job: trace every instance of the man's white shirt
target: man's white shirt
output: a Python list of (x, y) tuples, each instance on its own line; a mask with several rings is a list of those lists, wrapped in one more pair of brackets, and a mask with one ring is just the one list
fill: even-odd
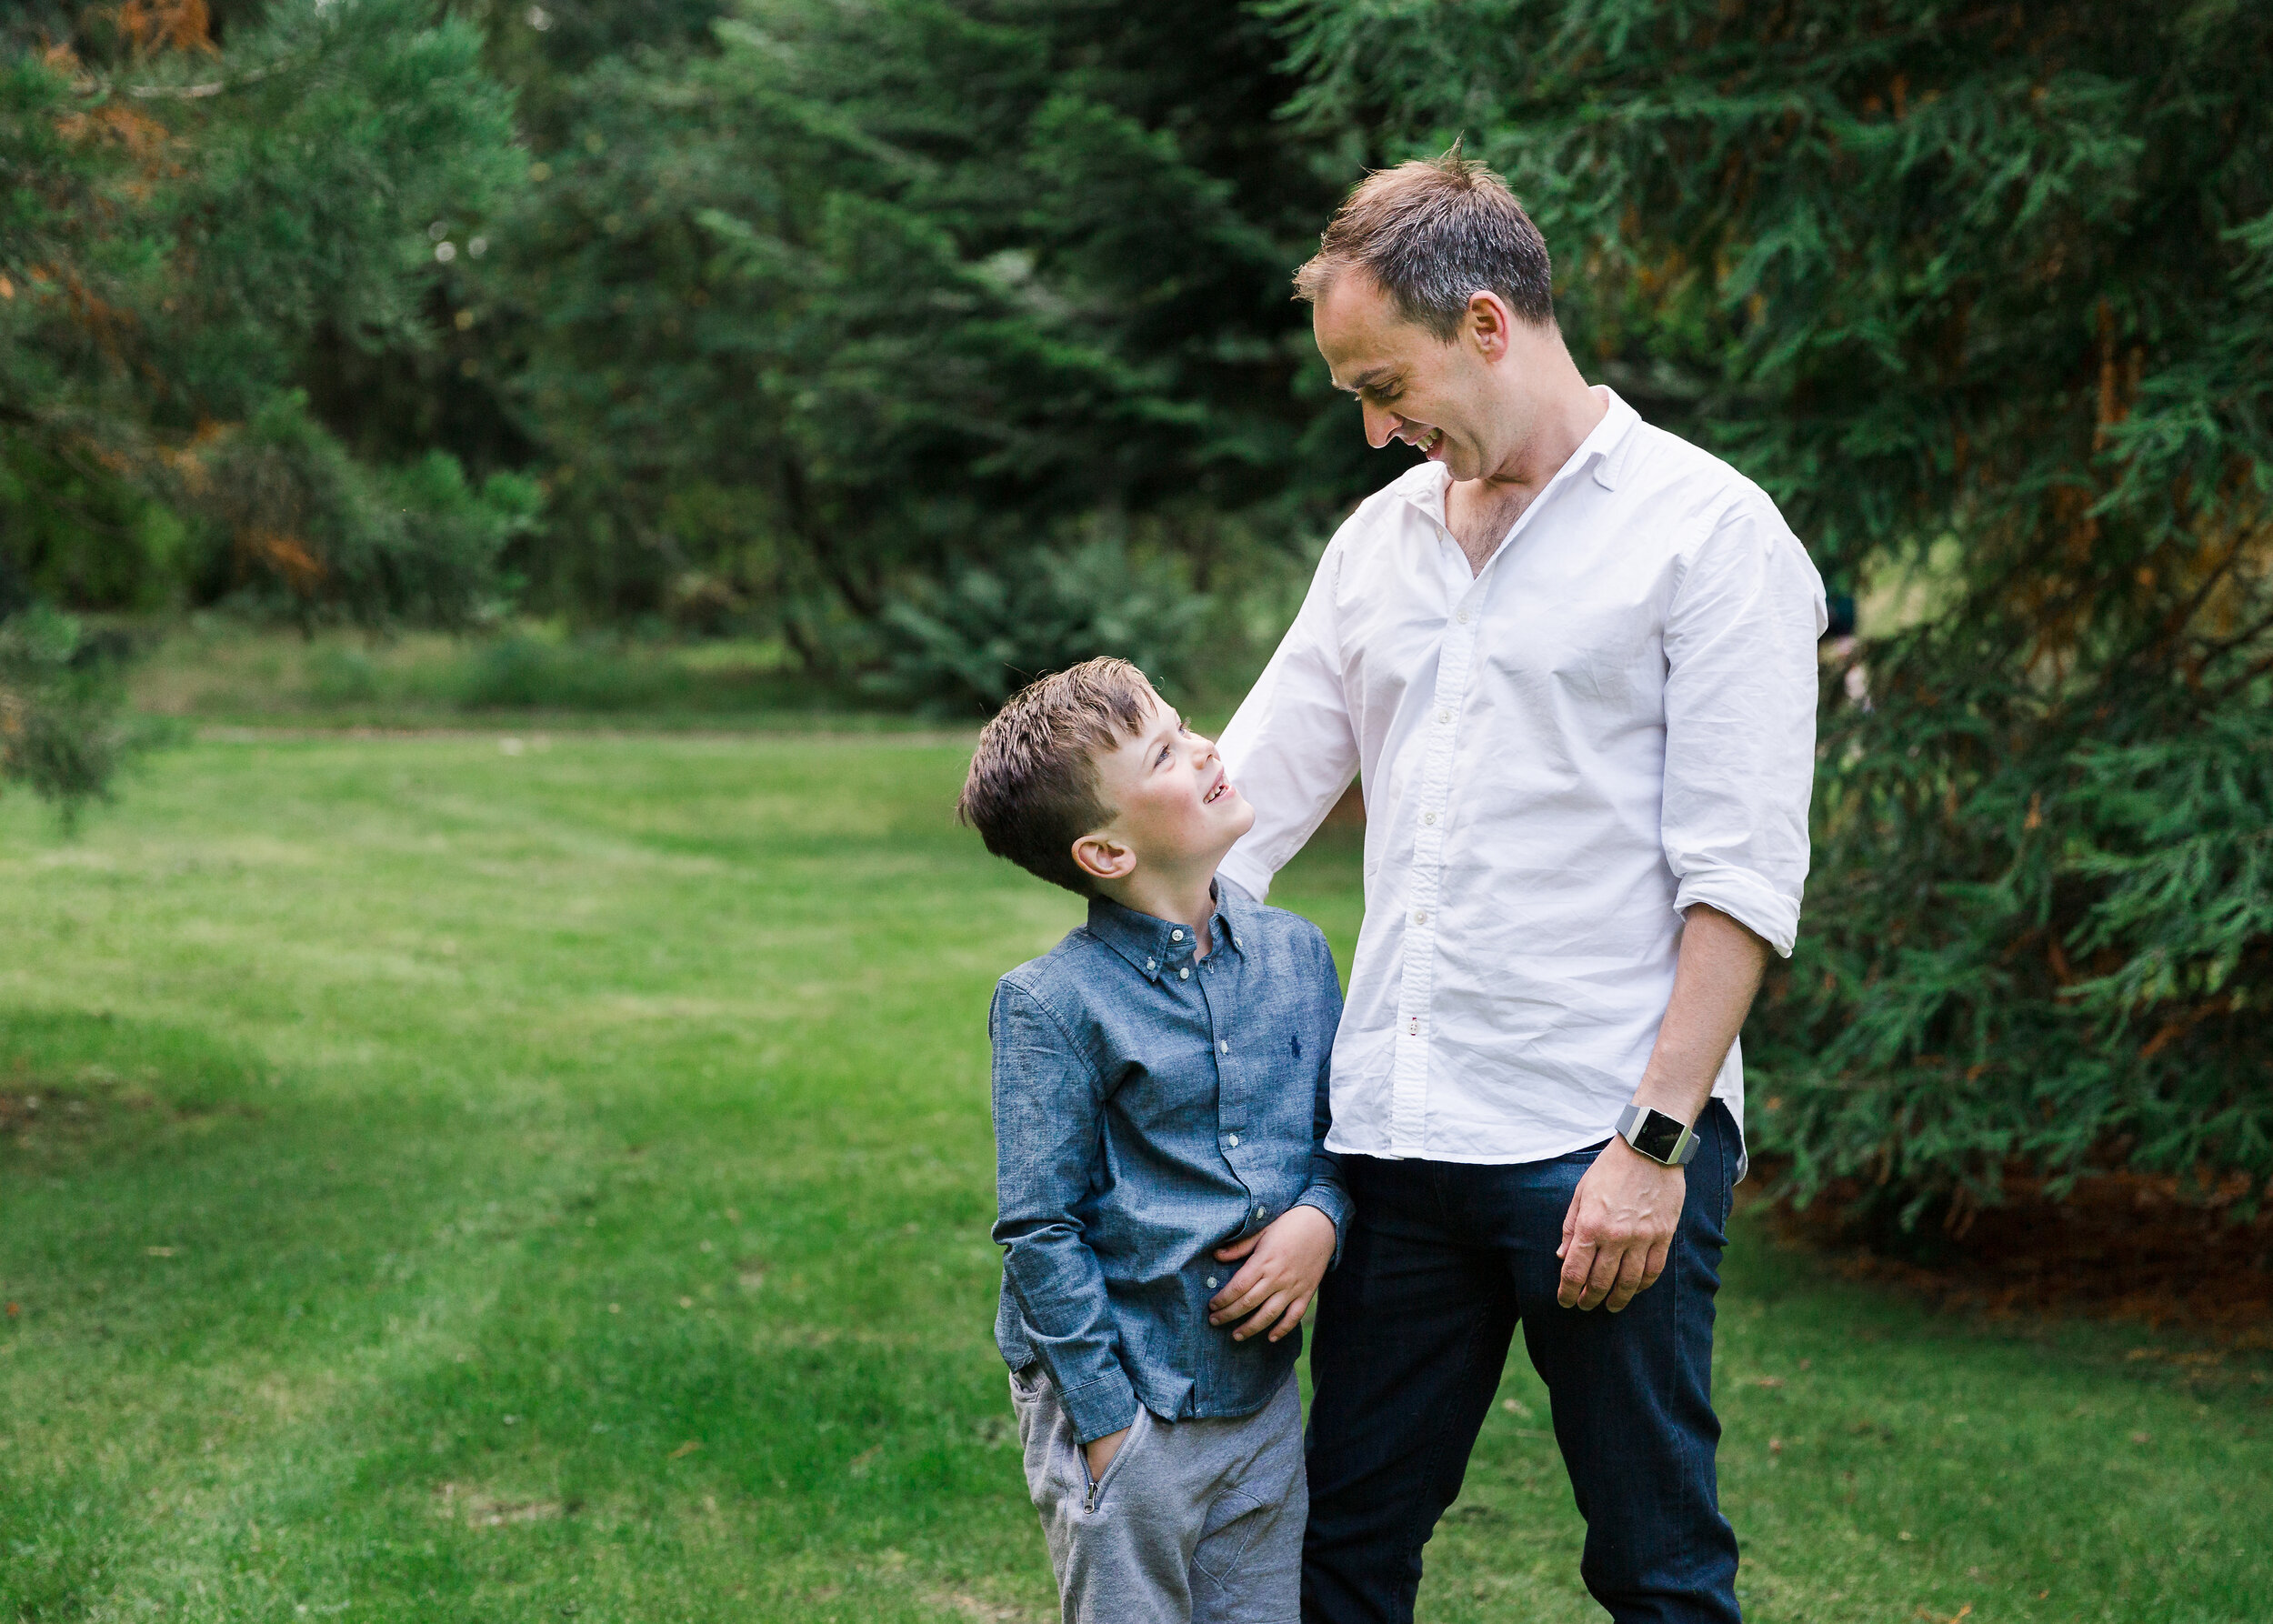
[[(1258, 814), (1221, 873), (1258, 899), (1358, 774), (1366, 804), (1366, 912), (1334, 1054), (1332, 1150), (1461, 1162), (1519, 1163), (1553, 1158), (1605, 1139), (1641, 1077), (1672, 988), (1685, 908), (1700, 902), (1724, 911), (1789, 956), (1807, 866), (1818, 638), (1826, 626), (1823, 584), (1766, 494), (1716, 457), (1647, 425), (1605, 386), (1607, 413), (1476, 573), (1445, 524), (1446, 468), (1423, 464), (1364, 502), (1329, 543), (1297, 620), (1219, 742), (1232, 777)], [(1742, 1058), (1733, 1048), (1713, 1088), (1742, 1122)]]

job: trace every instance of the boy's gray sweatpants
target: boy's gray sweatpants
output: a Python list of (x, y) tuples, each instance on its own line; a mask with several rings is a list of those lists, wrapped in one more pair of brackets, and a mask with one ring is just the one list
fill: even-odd
[(1139, 1407), (1135, 1424), (1100, 1480), (1094, 1483), (1053, 1386), (1037, 1363), (1010, 1377), (1031, 1497), (1041, 1516), (1061, 1594), (1063, 1624), (1297, 1624), (1302, 1547), (1307, 1506), (1298, 1385), (1291, 1375), (1264, 1408), (1246, 1417), (1167, 1422)]

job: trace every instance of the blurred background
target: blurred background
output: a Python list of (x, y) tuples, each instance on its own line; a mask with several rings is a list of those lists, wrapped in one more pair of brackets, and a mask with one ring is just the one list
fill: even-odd
[[(1770, 490), (1833, 588), (1807, 929), (1746, 1032), (1758, 1161), (1724, 1330), (1727, 1485), (1758, 1618), (2261, 1619), (2273, 1570), (2230, 1507), (2273, 1503), (2273, 11), (2229, 0), (1932, 5), (1668, 0), (14, 0), (0, 24), (0, 1618), (1028, 1618), (1049, 1594), (988, 1362), (984, 998), (992, 977), (1070, 924), (1073, 907), (988, 863), (947, 817), (974, 723), (1028, 677), (1103, 651), (1134, 657), (1201, 717), (1226, 716), (1289, 619), (1326, 536), (1408, 453), (1368, 453), (1287, 289), (1337, 200), (1367, 169), (1464, 143), (1509, 176), (1554, 250), (1561, 323), (1583, 370)], [(1521, 1368), (1431, 1565), (1428, 1618), (1589, 1617), (1537, 1387)], [(1347, 959), (1362, 899), (1356, 830), (1332, 826), (1287, 879)]]

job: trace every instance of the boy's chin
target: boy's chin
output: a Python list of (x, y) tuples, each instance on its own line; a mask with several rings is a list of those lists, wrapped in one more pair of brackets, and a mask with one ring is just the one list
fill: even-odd
[(1223, 809), (1223, 820), (1211, 833), (1214, 837), (1208, 843), (1217, 863), (1228, 854), (1234, 845), (1252, 828), (1256, 820), (1256, 812), (1251, 805), (1241, 798), (1230, 807)]

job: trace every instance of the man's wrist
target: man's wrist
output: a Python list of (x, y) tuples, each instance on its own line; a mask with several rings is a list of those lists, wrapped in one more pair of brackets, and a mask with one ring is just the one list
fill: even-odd
[(1672, 1168), (1684, 1168), (1697, 1154), (1700, 1141), (1696, 1130), (1696, 1118), (1685, 1118), (1637, 1100), (1622, 1109), (1615, 1125), (1615, 1135), (1641, 1158)]

